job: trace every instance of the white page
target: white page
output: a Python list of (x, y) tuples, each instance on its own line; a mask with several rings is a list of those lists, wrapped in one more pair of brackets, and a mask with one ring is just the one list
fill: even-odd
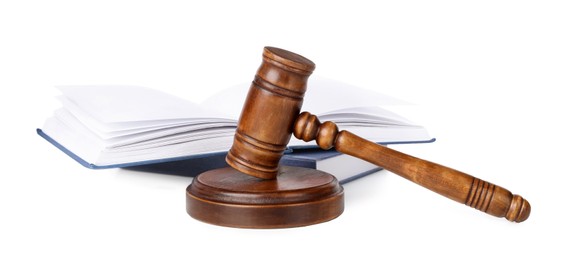
[(317, 115), (329, 113), (329, 112), (344, 109), (348, 109), (364, 107), (407, 105), (412, 105), (405, 101), (389, 96), (373, 91), (349, 84), (322, 77), (316, 77), (312, 75), (309, 79), (308, 86), (305, 96), (302, 111), (308, 111)]
[(132, 86), (120, 86), (101, 85), (97, 86), (59, 86), (58, 89), (71, 101), (78, 106), (85, 112), (97, 120), (103, 123), (108, 123), (170, 120), (192, 118), (222, 118), (225, 116), (212, 111), (203, 109), (199, 106), (193, 103), (175, 96), (156, 90), (142, 87)]
[(237, 126), (236, 121), (226, 122), (216, 121), (218, 122), (205, 122), (201, 123), (193, 122), (177, 124), (172, 124), (165, 126), (161, 126), (141, 128), (128, 130), (119, 131), (115, 131), (110, 133), (105, 134), (103, 137), (105, 139), (109, 139), (123, 137), (133, 136), (133, 135), (149, 133), (154, 132), (166, 131), (170, 129), (181, 128), (186, 129), (185, 131), (189, 130), (189, 129), (202, 127), (207, 128), (221, 127), (228, 128), (234, 128), (234, 130)]
[(107, 165), (133, 162), (153, 160), (164, 158), (173, 158), (191, 155), (227, 151), (231, 146), (234, 139), (230, 136), (226, 137), (220, 137), (194, 140), (190, 142), (185, 142), (156, 147), (149, 149), (145, 149), (128, 151), (112, 150), (113, 149), (103, 150), (95, 164), (100, 166)]
[(69, 125), (61, 121), (55, 117), (49, 117), (46, 121), (42, 129), (48, 136), (55, 140), (61, 145), (66, 148), (79, 157), (89, 162), (95, 162), (98, 158), (100, 151), (104, 149), (103, 143), (92, 133), (89, 133), (89, 130), (79, 125)]
[[(304, 99), (302, 111), (309, 111), (318, 115), (327, 113), (334, 110), (347, 109), (350, 107), (365, 107), (395, 105), (410, 105), (410, 103), (379, 93), (348, 84), (325, 78), (312, 75), (309, 79), (308, 84), (307, 91)], [(226, 89), (210, 97), (201, 104), (202, 107), (210, 108), (214, 108), (222, 113), (226, 114), (231, 118), (238, 118), (243, 106), (248, 91), (252, 82), (246, 82)]]
[(177, 127), (174, 127), (169, 129), (154, 131), (144, 133), (140, 133), (128, 136), (113, 138), (109, 140), (106, 140), (107, 147), (113, 148), (116, 147), (126, 146), (134, 144), (152, 142), (157, 142), (166, 138), (170, 136), (181, 134), (187, 137), (194, 137), (198, 136), (207, 137), (212, 137), (216, 132), (221, 133), (226, 132), (231, 133), (232, 137), (235, 130), (235, 127), (228, 126), (230, 127), (219, 126), (207, 124), (200, 124), (200, 125)]
[(58, 111), (54, 114), (62, 119), (71, 116), (83, 124), (102, 139), (108, 140), (108, 139), (120, 137), (124, 137), (136, 134), (163, 130), (180, 127), (186, 127), (188, 130), (190, 126), (196, 127), (202, 125), (205, 127), (214, 127), (218, 126), (231, 127), (236, 127), (236, 123), (234, 120), (224, 119), (204, 119), (200, 118), (194, 119), (186, 119), (164, 120), (140, 122), (113, 123), (105, 124), (98, 121), (86, 113), (75, 104), (63, 96), (58, 97), (65, 109), (56, 110)]
[(414, 125), (414, 123), (403, 117), (399, 115), (388, 110), (384, 109), (380, 107), (352, 107), (334, 111), (324, 114), (318, 114), (320, 121), (333, 121), (337, 123), (346, 122), (368, 122), (391, 125)]
[(180, 133), (152, 140), (145, 141), (128, 145), (117, 147), (111, 147), (107, 150), (118, 151), (130, 151), (143, 150), (166, 146), (175, 144), (184, 143), (194, 142), (194, 141), (210, 139), (221, 137), (228, 137), (233, 139), (234, 130), (216, 130), (209, 134), (205, 133), (205, 134), (194, 135), (182, 133)]

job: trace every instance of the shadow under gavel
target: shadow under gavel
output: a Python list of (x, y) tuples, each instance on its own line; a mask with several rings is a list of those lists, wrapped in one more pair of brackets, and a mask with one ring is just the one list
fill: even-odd
[(448, 198), (497, 217), (505, 217), (508, 221), (521, 222), (528, 218), (531, 210), (530, 203), (519, 195), (514, 195), (506, 189), (454, 169), (408, 155), (377, 144), (364, 139), (348, 131), (339, 131), (337, 125), (330, 121), (321, 123), (316, 116), (304, 111), (299, 116), (294, 125), (294, 136), (307, 142), (315, 140), (321, 149), (329, 149), (333, 147), (339, 152), (363, 159)]

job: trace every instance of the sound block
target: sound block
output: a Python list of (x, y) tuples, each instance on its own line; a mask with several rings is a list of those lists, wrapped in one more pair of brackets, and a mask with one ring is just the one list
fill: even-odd
[(187, 188), (187, 211), (189, 215), (198, 220), (208, 223), (223, 226), (243, 228), (286, 228), (310, 225), (329, 221), (339, 216), (344, 211), (344, 190), (335, 177), (327, 173), (313, 169), (295, 167), (281, 166), (276, 179), (266, 180), (247, 175), (229, 167), (217, 169), (205, 172), (197, 176)]

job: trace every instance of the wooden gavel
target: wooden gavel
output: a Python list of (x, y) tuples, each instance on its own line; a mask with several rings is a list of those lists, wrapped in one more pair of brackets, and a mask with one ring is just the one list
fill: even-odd
[(338, 151), (370, 162), (439, 194), (494, 216), (503, 217), (510, 221), (519, 222), (526, 220), (529, 216), (531, 208), (527, 200), (518, 195), (514, 195), (509, 191), (501, 187), (456, 170), (402, 153), (366, 140), (348, 131), (339, 131), (335, 123), (328, 121), (321, 124), (316, 116), (304, 111), (298, 118), (294, 127), (294, 136), (305, 141), (315, 140), (321, 149), (329, 149), (333, 147)]
[(315, 64), (306, 58), (294, 53), (277, 48), (264, 47), (263, 62), (258, 70), (248, 94), (239, 121), (233, 144), (225, 160), (232, 167), (206, 172), (198, 176), (187, 189), (187, 210), (190, 215), (200, 220), (220, 225), (244, 227), (289, 227), (319, 223), (336, 217), (343, 212), (342, 188), (333, 177), (316, 170), (303, 170), (295, 168), (279, 168), (279, 162), (293, 132), (295, 137), (307, 141), (315, 140), (320, 148), (327, 149), (334, 147), (338, 151), (370, 162), (444, 196), (497, 217), (504, 217), (510, 221), (521, 222), (528, 218), (531, 208), (529, 203), (519, 195), (515, 195), (503, 188), (456, 170), (402, 153), (366, 140), (347, 131), (339, 131), (336, 124), (328, 121), (321, 124), (317, 117), (307, 112), (300, 113), (308, 78), (315, 68)]

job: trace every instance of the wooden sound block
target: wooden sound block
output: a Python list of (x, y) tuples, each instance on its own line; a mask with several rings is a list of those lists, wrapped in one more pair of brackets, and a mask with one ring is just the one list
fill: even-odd
[(310, 225), (329, 221), (339, 216), (344, 211), (344, 194), (343, 189), (334, 176), (318, 170), (296, 167), (287, 167), (281, 166), (276, 179), (260, 179), (240, 172), (230, 167), (217, 169), (205, 172), (197, 176), (187, 188), (187, 212), (194, 218), (207, 223), (223, 226), (246, 228), (286, 228)]

